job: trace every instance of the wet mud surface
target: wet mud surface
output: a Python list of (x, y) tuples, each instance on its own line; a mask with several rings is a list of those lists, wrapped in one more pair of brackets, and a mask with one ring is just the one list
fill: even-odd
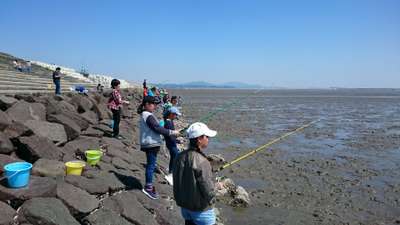
[[(259, 92), (242, 90), (174, 90), (173, 93), (184, 97), (183, 111), (187, 120), (192, 121), (198, 120), (209, 112), (218, 109), (223, 111), (208, 121), (208, 125), (219, 132), (218, 137), (212, 140), (209, 147), (209, 153), (221, 154), (228, 161), (271, 140), (314, 120), (321, 119), (316, 124), (223, 171), (218, 174), (228, 176), (241, 185), (250, 193), (252, 203), (250, 207), (241, 209), (231, 207), (220, 203), (221, 212), (226, 224), (400, 224), (400, 90), (307, 90), (263, 91)], [(224, 112), (224, 107), (232, 101), (238, 102)]]

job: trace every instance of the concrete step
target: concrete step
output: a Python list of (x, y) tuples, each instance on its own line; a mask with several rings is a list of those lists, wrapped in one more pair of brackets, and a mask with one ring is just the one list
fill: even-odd
[(51, 76), (53, 72), (51, 71), (50, 71), (47, 73), (39, 73), (39, 74), (35, 72), (29, 73), (25, 72), (21, 72), (14, 70), (10, 70), (0, 69), (0, 73), (9, 73), (23, 75), (29, 75), (31, 74), (40, 75), (42, 74), (46, 76), (46, 75)]
[[(1, 85), (0, 83), (0, 90), (12, 90), (10, 89), (17, 90), (21, 89), (30, 90), (42, 90), (53, 89), (56, 87), (53, 85), (37, 85), (23, 86), (5, 85)], [(62, 88), (67, 89), (71, 88), (69, 87), (71, 86), (62, 86)]]
[[(0, 78), (0, 84), (3, 85), (25, 86), (34, 85), (32, 84), (39, 85), (54, 85), (53, 82), (54, 81), (41, 81), (43, 80), (35, 81), (29, 81), (21, 79), (15, 79), (11, 80), (7, 79), (1, 79), (1, 76)], [(61, 84), (63, 86), (71, 86), (82, 85), (88, 88), (90, 87), (94, 87), (98, 86), (96, 84), (86, 83), (78, 83), (62, 81)]]
[[(31, 79), (42, 80), (52, 80), (52, 76), (40, 76), (33, 74), (24, 75), (16, 74), (4, 74), (0, 73), (0, 77), (5, 78), (11, 78), (9, 79), (15, 78), (24, 79), (28, 79), (33, 80)], [(74, 82), (80, 82), (89, 83), (89, 82), (71, 77), (66, 76), (61, 78), (62, 80)]]
[[(35, 77), (48, 79), (52, 79), (52, 75), (51, 73), (47, 74), (26, 73), (16, 72), (18, 71), (1, 70), (0, 68), (0, 76), (6, 76), (17, 77), (15, 76), (22, 77)], [(64, 78), (62, 79), (74, 80), (84, 82), (88, 82), (84, 80), (83, 80), (73, 77), (66, 75), (62, 77)]]
[[(51, 80), (31, 79), (13, 78), (8, 78), (0, 77), (0, 82), (1, 84), (20, 85), (33, 84), (44, 85), (53, 84), (53, 81)], [(68, 81), (62, 80), (61, 83), (61, 85), (67, 85), (71, 86), (78, 85), (82, 85), (86, 87), (92, 87), (97, 86), (97, 85), (93, 83), (75, 82)]]
[[(54, 95), (55, 91), (53, 90), (31, 90), (28, 89), (24, 90), (0, 90), (0, 94), (8, 95), (19, 94), (28, 94), (43, 93), (47, 93), (51, 94), (52, 92)], [(67, 93), (72, 92), (68, 89), (63, 89), (62, 88), (61, 93)]]

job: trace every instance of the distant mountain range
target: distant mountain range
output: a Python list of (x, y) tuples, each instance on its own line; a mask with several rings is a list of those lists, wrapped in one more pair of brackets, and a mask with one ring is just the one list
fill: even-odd
[(229, 82), (220, 84), (216, 84), (200, 81), (194, 81), (196, 82), (191, 82), (178, 84), (174, 83), (153, 84), (159, 87), (166, 88), (226, 88), (245, 89), (256, 89), (265, 88), (265, 87), (261, 85), (245, 84), (247, 83), (237, 82)]

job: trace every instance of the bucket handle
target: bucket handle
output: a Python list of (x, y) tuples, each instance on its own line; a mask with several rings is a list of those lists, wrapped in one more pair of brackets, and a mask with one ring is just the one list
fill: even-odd
[[(99, 150), (100, 154), (98, 155), (100, 156), (104, 155), (104, 152), (103, 152)], [(85, 152), (85, 156), (87, 156), (88, 153)], [(97, 157), (96, 155), (95, 157)]]
[(9, 179), (13, 177), (22, 171), (24, 170), (18, 170), (13, 173), (15, 174), (11, 174), (13, 175), (7, 177), (7, 176), (4, 175), (4, 176), (0, 178), (0, 182), (1, 181), (5, 179)]
[(96, 159), (99, 159), (101, 157), (99, 156), (95, 156), (93, 157), (85, 157), (88, 159), (94, 159), (92, 160)]

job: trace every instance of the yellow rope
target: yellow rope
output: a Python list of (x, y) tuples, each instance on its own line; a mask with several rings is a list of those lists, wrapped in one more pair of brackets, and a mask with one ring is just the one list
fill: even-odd
[(311, 122), (281, 136), (259, 147), (231, 161), (223, 165), (219, 170), (220, 171), (227, 168), (228, 167), (258, 152), (259, 151), (264, 149), (272, 145), (289, 136), (302, 130), (319, 121), (320, 120), (316, 120)]

